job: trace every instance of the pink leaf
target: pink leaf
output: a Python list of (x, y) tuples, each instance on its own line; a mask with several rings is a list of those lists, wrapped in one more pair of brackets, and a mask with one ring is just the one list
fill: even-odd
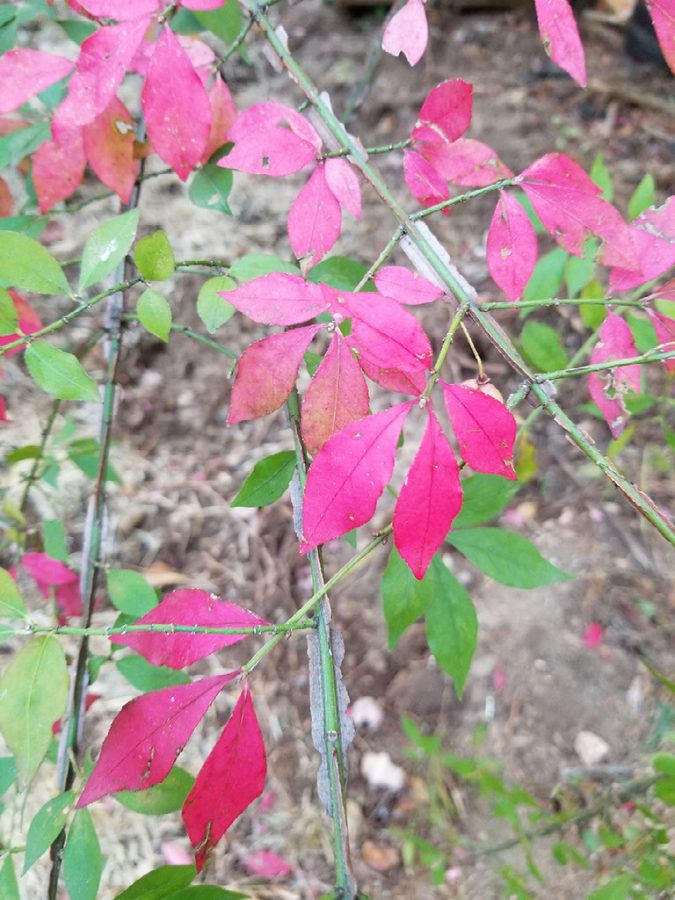
[(242, 861), (244, 867), (249, 874), (266, 879), (272, 879), (289, 874), (293, 871), (293, 867), (284, 859), (278, 855), (272, 852), (264, 850), (260, 850), (247, 855)]
[(358, 352), (360, 364), (368, 376), (384, 387), (416, 395), (423, 391), (426, 383), (426, 373), (432, 367), (432, 348), (424, 331), (413, 315), (394, 300), (375, 293), (354, 294), (340, 293), (336, 307), (341, 311), (345, 311), (353, 317), (350, 344)]
[(604, 631), (601, 625), (596, 622), (591, 622), (584, 631), (583, 639), (586, 646), (590, 649), (594, 649), (598, 647), (603, 643), (604, 635)]
[(272, 335), (249, 346), (240, 357), (232, 390), (231, 404), (227, 422), (231, 424), (262, 417), (278, 409), (288, 398), (295, 384), (299, 368), (308, 347), (321, 325), (312, 325)]
[(33, 178), (41, 215), (45, 214), (57, 203), (72, 195), (82, 182), (86, 163), (81, 130), (73, 129), (63, 142), (49, 141), (42, 144), (35, 153), (33, 164)]
[(573, 13), (567, 0), (535, 0), (535, 5), (539, 29), (546, 53), (554, 62), (568, 73), (582, 87), (586, 87), (586, 73), (584, 52)]
[(135, 791), (145, 789), (162, 781), (168, 774), (192, 733), (217, 695), (225, 685), (239, 674), (239, 670), (229, 673), (144, 694), (124, 705), (114, 720), (104, 741), (95, 767), (76, 805), (81, 808), (107, 794), (124, 790)]
[(10, 421), (9, 417), (7, 414), (6, 402), (4, 397), (0, 395), (0, 423)]
[(102, 114), (111, 102), (143, 38), (149, 22), (147, 18), (100, 28), (82, 43), (75, 73), (70, 80), (67, 97), (56, 109), (52, 124), (52, 133), (58, 141), (63, 135), (67, 136), (70, 130), (92, 122), (98, 115)]
[(303, 440), (311, 455), (316, 454), (331, 436), (350, 423), (367, 415), (369, 408), (368, 390), (360, 368), (342, 335), (337, 331), (303, 398), (301, 419)]
[(395, 57), (402, 52), (411, 66), (416, 65), (424, 54), (428, 41), (428, 25), (423, 0), (407, 0), (404, 6), (391, 18), (384, 31), (382, 41), (382, 49)]
[(463, 385), (440, 382), (449, 416), (457, 438), (462, 459), (475, 471), (503, 476), (516, 481), (516, 476), (512, 466), (513, 451), (517, 428), (515, 419), (505, 405), (495, 398), (480, 391)]
[(419, 305), (432, 302), (443, 295), (443, 291), (435, 285), (417, 273), (401, 266), (389, 266), (380, 270), (374, 277), (374, 281), (379, 292), (385, 296), (407, 305)]
[(470, 125), (472, 113), (472, 85), (458, 78), (443, 82), (429, 92), (420, 111), (418, 120), (412, 132), (412, 140), (435, 143), (453, 142), (462, 136)]
[(389, 480), (393, 468), (396, 447), (404, 420), (412, 405), (412, 400), (350, 424), (331, 438), (316, 456), (309, 470), (303, 505), (303, 528), (304, 538), (300, 550), (305, 553), (322, 543), (338, 537), (370, 520), (375, 510), (377, 501)]
[(675, 5), (672, 0), (646, 0), (646, 4), (651, 16), (655, 31), (663, 54), (671, 70), (675, 73)]
[(207, 143), (201, 161), (206, 162), (212, 154), (226, 143), (228, 132), (236, 118), (236, 106), (229, 88), (223, 79), (217, 74), (208, 93), (211, 112), (211, 127)]
[[(22, 297), (12, 288), (8, 291), (18, 318), (18, 325), (19, 333), (4, 335), (0, 335), (0, 347), (13, 342), (22, 336), (34, 333), (42, 328), (43, 324), (39, 316), (26, 300)], [(19, 353), (25, 348), (25, 344), (8, 351), (4, 355), (5, 357)]]
[[(270, 624), (249, 611), (231, 602), (221, 600), (206, 591), (193, 589), (179, 589), (167, 595), (162, 602), (138, 620), (137, 624), (168, 624), (219, 628), (232, 627), (245, 627)], [(115, 635), (114, 643), (132, 648), (153, 665), (163, 665), (176, 669), (183, 668), (222, 649), (245, 639), (247, 635), (190, 634), (186, 632), (173, 634), (133, 632), (125, 635)]]
[(425, 206), (431, 206), (449, 199), (450, 195), (446, 182), (433, 166), (419, 154), (410, 150), (404, 150), (404, 176), (407, 187), (418, 202)]
[(601, 191), (577, 163), (565, 155), (552, 153), (542, 157), (521, 174), (522, 187), (545, 228), (558, 243), (571, 254), (582, 257), (586, 240), (592, 234), (601, 239), (604, 245), (601, 260), (604, 264), (635, 269), (638, 265), (630, 229), (615, 208), (600, 196)]
[(149, 65), (147, 76), (142, 93), (142, 106), (146, 121), (148, 134), (154, 150), (176, 173), (184, 181), (204, 154), (211, 128), (211, 109), (207, 93), (189, 57), (169, 28), (165, 28), (158, 42)]
[(423, 578), (434, 555), (445, 539), (453, 520), (460, 510), (462, 502), (462, 491), (457, 462), (450, 446), (430, 406), (428, 406), (428, 423), (422, 443), (403, 484), (396, 505), (393, 520), (394, 541), (397, 549), (417, 579)]
[(535, 231), (524, 209), (517, 199), (501, 190), (500, 195), (488, 232), (486, 251), (488, 271), (495, 282), (504, 292), (510, 301), (516, 301), (520, 299), (534, 269), (537, 258), (537, 240)]
[(190, 841), (195, 848), (196, 869), (200, 872), (212, 849), (229, 827), (263, 791), (267, 767), (264, 744), (247, 684), (245, 685), (233, 712), (216, 744), (203, 765), (183, 806), (182, 816)]
[(10, 50), (0, 57), (0, 82), (2, 89), (0, 96), (0, 114), (14, 111), (29, 99), (52, 85), (70, 73), (74, 67), (74, 63), (69, 59), (32, 49), (23, 48)]
[(78, 575), (72, 571), (61, 561), (51, 558), (47, 554), (39, 552), (30, 552), (24, 554), (21, 559), (22, 565), (28, 573), (36, 582), (44, 597), (49, 597), (51, 587), (64, 585), (78, 581)]
[(222, 296), (237, 309), (255, 321), (264, 324), (273, 324), (284, 326), (299, 324), (315, 317), (328, 309), (328, 301), (320, 286), (306, 281), (298, 276), (282, 273), (273, 273), (250, 280), (233, 291), (224, 292)]
[(358, 220), (361, 216), (361, 192), (358, 178), (352, 166), (344, 160), (339, 158), (328, 158), (324, 164), (324, 171), (327, 184), (331, 191), (342, 206), (346, 209)]
[(327, 184), (323, 165), (319, 165), (314, 171), (293, 202), (288, 217), (288, 233), (294, 254), (300, 260), (306, 261), (309, 267), (315, 266), (334, 245), (340, 235), (341, 223), (341, 215), (340, 204)]
[(629, 290), (662, 275), (675, 264), (675, 196), (670, 196), (661, 207), (649, 209), (639, 215), (630, 226), (630, 232), (639, 265), (627, 271), (626, 267), (614, 269), (610, 274), (610, 290), (615, 291)]
[[(636, 393), (641, 393), (640, 365), (636, 364), (589, 374), (589, 393), (600, 410), (607, 423), (613, 438), (618, 438), (623, 432), (628, 416), (623, 401), (623, 394), (630, 390)], [(628, 358), (638, 355), (631, 330), (623, 318), (613, 313), (609, 313), (602, 324), (599, 333), (599, 341), (593, 350), (590, 360), (591, 364), (602, 363), (617, 359)]]
[[(664, 350), (675, 351), (675, 319), (652, 310), (648, 310), (656, 334), (657, 340)], [(675, 373), (675, 358), (670, 358), (663, 361), (667, 371), (672, 374)]]
[(200, 11), (214, 10), (222, 6), (225, 0), (181, 0), (180, 5), (181, 5), (189, 9)]
[(254, 174), (262, 174), (278, 177), (288, 175), (298, 171), (314, 161), (322, 146), (321, 139), (315, 130), (303, 116), (286, 106), (275, 101), (255, 104), (239, 114), (228, 134), (228, 140), (234, 142), (235, 146), (219, 164), (225, 167)]
[(134, 154), (135, 132), (130, 113), (123, 103), (115, 96), (103, 113), (83, 129), (84, 148), (88, 162), (99, 179), (119, 196), (123, 203), (128, 203), (138, 173), (139, 163)]
[(161, 8), (161, 0), (77, 0), (80, 8), (95, 18), (110, 18), (119, 21), (127, 21), (150, 16)]
[(673, 279), (668, 282), (654, 289), (650, 297), (667, 300), (674, 303), (675, 303), (675, 279)]
[(468, 138), (460, 138), (452, 143), (422, 143), (418, 145), (419, 152), (431, 165), (442, 179), (464, 187), (485, 187), (501, 179), (510, 177), (514, 174), (500, 159), (492, 148), (482, 142)]

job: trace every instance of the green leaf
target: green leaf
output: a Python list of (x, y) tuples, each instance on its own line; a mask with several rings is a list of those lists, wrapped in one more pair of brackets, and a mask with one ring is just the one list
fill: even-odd
[(632, 874), (625, 874), (613, 879), (604, 886), (588, 894), (586, 900), (629, 900), (634, 880)]
[(498, 582), (514, 587), (531, 588), (573, 578), (574, 576), (559, 569), (544, 559), (534, 545), (520, 535), (498, 528), (487, 527), (449, 533), (447, 540), (481, 571)]
[(0, 869), (0, 897), (4, 900), (21, 900), (15, 873), (13, 861), (11, 855), (7, 855)]
[(229, 276), (218, 276), (209, 279), (203, 283), (198, 294), (197, 307), (197, 312), (208, 332), (212, 334), (232, 317), (236, 309), (221, 296), (218, 292), (234, 290), (237, 285)]
[(166, 865), (158, 868), (144, 875), (117, 896), (116, 900), (167, 900), (173, 893), (190, 884), (196, 874), (196, 868), (192, 865)]
[(20, 129), (0, 138), (0, 169), (4, 169), (10, 166), (15, 166), (25, 157), (33, 153), (41, 144), (50, 139), (50, 123), (46, 121)]
[(0, 336), (14, 335), (18, 330), (18, 316), (12, 299), (8, 292), (4, 289), (0, 287)]
[(524, 291), (523, 299), (529, 301), (553, 298), (558, 294), (563, 283), (568, 254), (562, 248), (558, 248), (541, 256), (536, 265), (533, 273)]
[(154, 281), (162, 281), (171, 277), (175, 270), (175, 258), (173, 250), (165, 232), (160, 229), (153, 234), (142, 238), (137, 243), (134, 250), (134, 261), (142, 277), (147, 280)]
[(418, 582), (396, 549), (392, 547), (380, 584), (384, 615), (387, 626), (389, 648), (391, 651), (407, 628), (423, 615), (425, 603), (424, 590), (423, 586), (428, 574), (422, 582)]
[(63, 857), (63, 877), (71, 900), (96, 900), (104, 862), (91, 816), (87, 809), (78, 809), (69, 829)]
[(195, 780), (191, 774), (175, 765), (163, 781), (147, 789), (138, 791), (124, 791), (113, 794), (114, 798), (119, 801), (122, 805), (135, 812), (146, 815), (163, 815), (180, 810)]
[(626, 319), (635, 340), (636, 347), (640, 353), (644, 353), (658, 345), (658, 340), (656, 336), (654, 328), (650, 320), (641, 318), (633, 313), (629, 312), (626, 315)]
[(241, 14), (237, 0), (227, 0), (222, 6), (214, 10), (201, 11), (195, 10), (194, 15), (199, 22), (226, 44), (232, 43), (240, 32), (242, 25)]
[(675, 778), (675, 755), (670, 753), (661, 753), (655, 755), (652, 759), (652, 766), (655, 772), (662, 773), (672, 778)]
[(602, 191), (602, 197), (608, 202), (612, 202), (614, 195), (613, 185), (611, 176), (605, 164), (603, 153), (598, 153), (595, 158), (589, 173), (590, 177)]
[(107, 571), (107, 588), (110, 600), (117, 610), (125, 614), (137, 618), (143, 616), (157, 605), (158, 601), (156, 593), (141, 574), (131, 570), (113, 569)]
[(6, 757), (0, 757), (0, 797), (13, 785), (16, 780), (17, 774), (16, 764), (13, 757), (10, 756)]
[(68, 809), (74, 801), (75, 795), (73, 791), (68, 791), (47, 801), (34, 816), (31, 822), (27, 833), (23, 872), (24, 875), (40, 857), (51, 845), (63, 828), (66, 822)]
[(189, 198), (195, 206), (231, 215), (232, 212), (227, 201), (232, 188), (233, 180), (232, 170), (220, 166), (215, 163), (208, 163), (196, 172), (191, 181), (188, 191)]
[(259, 507), (268, 505), (278, 500), (289, 486), (295, 466), (296, 459), (294, 451), (283, 451), (264, 458), (257, 463), (245, 481), (237, 495), (231, 503), (231, 507)]
[(0, 231), (0, 283), (40, 294), (70, 295), (70, 288), (60, 265), (54, 258), (40, 243), (24, 234), (10, 231)]
[(0, 731), (14, 756), (18, 770), (24, 783), (29, 783), (37, 771), (48, 749), (52, 736), (52, 726), (63, 714), (66, 707), (69, 680), (66, 662), (60, 644), (54, 636), (46, 635), (36, 638), (26, 645), (6, 668), (0, 680)]
[(456, 694), (461, 698), (475, 649), (477, 637), (477, 618), (471, 598), (445, 565), (438, 557), (434, 557), (425, 578), (429, 585), (425, 592), (425, 621), (428, 646), (440, 668), (453, 678)]
[(68, 557), (66, 533), (63, 522), (57, 519), (47, 519), (42, 522), (44, 552), (51, 558), (66, 562)]
[(145, 693), (160, 689), (190, 682), (189, 677), (182, 672), (163, 666), (155, 666), (151, 664), (141, 656), (133, 654), (123, 657), (116, 661), (116, 666), (125, 679), (141, 692)]
[(587, 240), (584, 246), (584, 257), (570, 256), (565, 267), (565, 278), (567, 285), (569, 296), (573, 298), (591, 281), (595, 273), (596, 267), (596, 255), (598, 251), (598, 243), (592, 240)]
[[(605, 306), (601, 304), (580, 304), (579, 309), (581, 320), (588, 327), (594, 329), (598, 328), (604, 320), (607, 312)], [(600, 281), (594, 279), (581, 289), (580, 295), (581, 299), (601, 299), (605, 298), (605, 289)]]
[(628, 216), (631, 221), (636, 218), (644, 211), (654, 205), (656, 201), (655, 194), (655, 182), (652, 175), (649, 173), (645, 175), (637, 186), (630, 199), (628, 205)]
[(134, 240), (139, 220), (139, 211), (134, 209), (106, 221), (96, 228), (86, 241), (82, 256), (79, 287), (81, 291), (100, 281), (116, 269), (127, 254)]
[(297, 266), (275, 255), (252, 253), (242, 257), (233, 264), (229, 271), (231, 276), (239, 281), (246, 282), (263, 275), (274, 273), (285, 273), (299, 275), (300, 271)]
[(8, 618), (12, 619), (23, 618), (26, 616), (26, 608), (22, 597), (14, 580), (7, 570), (0, 568), (0, 618)]
[(69, 19), (57, 20), (57, 23), (61, 28), (70, 40), (79, 45), (97, 29), (95, 23)]
[(671, 806), (675, 806), (675, 755), (667, 753), (656, 754), (652, 759), (652, 766), (655, 772), (666, 775), (666, 778), (657, 782), (654, 786), (654, 795), (663, 802)]
[(566, 368), (568, 361), (568, 356), (561, 342), (558, 332), (551, 327), (537, 321), (529, 320), (524, 326), (521, 336), (521, 348), (523, 353), (534, 368), (540, 372), (548, 372)]
[[(328, 284), (338, 290), (353, 291), (368, 270), (367, 266), (350, 258), (341, 256), (333, 256), (322, 260), (318, 265), (311, 269), (307, 277), (309, 281), (316, 283), (322, 282)], [(372, 291), (376, 289), (370, 283), (366, 290)]]
[(193, 885), (170, 895), (169, 900), (246, 900), (249, 896), (237, 891), (233, 891), (214, 885)]
[(52, 396), (62, 400), (70, 400), (95, 401), (99, 400), (99, 391), (96, 382), (88, 375), (75, 355), (59, 349), (43, 341), (29, 343), (25, 353), (25, 361), (30, 374), (38, 386)]
[(168, 342), (172, 323), (172, 312), (168, 301), (157, 290), (147, 289), (137, 301), (136, 312), (141, 323), (146, 330), (163, 341)]
[(520, 487), (519, 483), (498, 475), (478, 473), (462, 480), (463, 500), (461, 510), (453, 522), (453, 529), (473, 527), (489, 521), (500, 515), (507, 506)]
[[(100, 456), (98, 451), (94, 452), (87, 452), (83, 453), (70, 451), (68, 457), (85, 475), (93, 480), (98, 476), (100, 461)], [(105, 468), (104, 477), (104, 481), (120, 484), (122, 483), (120, 476), (108, 460)]]

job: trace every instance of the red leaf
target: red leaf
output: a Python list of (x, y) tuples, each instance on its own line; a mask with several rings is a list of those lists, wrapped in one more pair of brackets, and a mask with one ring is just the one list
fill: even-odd
[(331, 191), (342, 206), (346, 209), (358, 220), (361, 216), (361, 192), (358, 178), (352, 166), (343, 159), (335, 158), (328, 158), (324, 164), (324, 171), (327, 184)]
[(74, 67), (74, 62), (65, 58), (33, 49), (22, 48), (10, 50), (0, 57), (0, 82), (2, 89), (0, 96), (0, 114), (14, 111), (29, 99), (52, 85), (70, 73)]
[(0, 423), (10, 421), (10, 420), (7, 414), (6, 402), (4, 397), (0, 395)]
[(432, 348), (424, 331), (412, 313), (406, 310), (396, 301), (375, 293), (357, 294), (340, 293), (336, 308), (353, 316), (352, 331), (349, 343), (358, 352), (360, 365), (368, 376), (386, 388), (416, 395), (424, 390), (426, 383), (425, 373), (432, 368)]
[(601, 260), (605, 265), (636, 269), (638, 264), (629, 228), (615, 208), (600, 196), (601, 191), (577, 163), (565, 155), (552, 153), (542, 157), (521, 174), (522, 187), (545, 228), (558, 243), (571, 254), (582, 257), (584, 253), (584, 245), (590, 233), (604, 241)]
[(239, 674), (238, 670), (229, 673), (144, 694), (125, 704), (115, 718), (103, 743), (97, 763), (76, 805), (81, 808), (107, 794), (124, 790), (136, 791), (148, 788), (162, 781), (168, 774), (197, 725), (221, 689)]
[(228, 140), (233, 141), (235, 145), (226, 158), (220, 161), (219, 165), (253, 174), (263, 174), (277, 177), (291, 174), (298, 171), (314, 161), (322, 146), (321, 139), (315, 130), (303, 116), (281, 103), (272, 101), (253, 105), (239, 114), (228, 134)]
[(297, 258), (306, 262), (309, 267), (315, 266), (334, 245), (340, 235), (341, 225), (341, 215), (340, 204), (327, 184), (323, 165), (319, 165), (314, 171), (293, 202), (288, 215), (288, 232), (292, 249)]
[(235, 103), (229, 88), (223, 79), (217, 74), (208, 94), (211, 111), (211, 126), (208, 139), (201, 162), (206, 162), (212, 154), (226, 143), (228, 132), (236, 118), (237, 113)]
[(398, 56), (402, 52), (411, 66), (416, 65), (424, 54), (428, 41), (428, 25), (423, 0), (407, 0), (404, 6), (394, 15), (385, 28), (382, 39), (382, 47), (384, 51), (394, 56)]
[(244, 867), (249, 874), (266, 879), (272, 879), (289, 874), (293, 871), (293, 867), (284, 859), (278, 855), (272, 852), (264, 850), (259, 850), (247, 855), (242, 861)]
[(407, 187), (418, 202), (425, 206), (431, 206), (449, 199), (450, 195), (447, 183), (434, 167), (418, 153), (410, 150), (404, 150), (404, 176)]
[(272, 335), (249, 346), (240, 357), (232, 390), (231, 404), (227, 422), (231, 424), (262, 417), (278, 409), (288, 398), (294, 386), (305, 352), (321, 325), (312, 325)]
[(595, 649), (603, 643), (604, 635), (604, 631), (601, 625), (596, 622), (591, 622), (584, 631), (583, 639), (586, 646), (590, 649)]
[(229, 827), (263, 791), (267, 767), (264, 744), (247, 684), (245, 685), (233, 712), (216, 744), (203, 765), (183, 805), (182, 816), (189, 838), (194, 848), (197, 870), (200, 872), (212, 849)]
[[(675, 319), (652, 310), (648, 310), (649, 314), (659, 343), (664, 350), (675, 350)], [(675, 373), (675, 358), (670, 358), (663, 361), (667, 371), (672, 374)]]
[(418, 120), (412, 132), (412, 140), (436, 143), (453, 142), (462, 136), (470, 125), (472, 113), (472, 85), (460, 79), (456, 78), (443, 82), (429, 92), (420, 111)]
[[(219, 628), (264, 625), (270, 624), (234, 603), (222, 600), (203, 590), (189, 589), (179, 589), (167, 595), (162, 602), (138, 620), (136, 624), (169, 624)], [(222, 649), (245, 639), (247, 634), (229, 635), (177, 633), (173, 634), (133, 632), (125, 635), (114, 635), (114, 643), (130, 647), (154, 665), (162, 665), (177, 669), (183, 668)]]
[(165, 28), (158, 42), (150, 62), (142, 94), (142, 105), (149, 137), (154, 150), (176, 173), (184, 181), (204, 154), (211, 128), (211, 108), (208, 95), (189, 57), (171, 30)]
[(309, 470), (303, 505), (303, 541), (300, 548), (303, 554), (320, 544), (337, 537), (369, 521), (374, 513), (377, 501), (389, 480), (393, 468), (396, 447), (404, 420), (412, 405), (412, 400), (350, 424), (331, 438), (316, 456)]
[[(636, 364), (602, 372), (589, 373), (589, 393), (600, 410), (607, 423), (613, 438), (618, 438), (624, 430), (628, 416), (623, 401), (623, 395), (628, 389), (636, 393), (641, 393), (640, 365)], [(599, 341), (594, 348), (590, 360), (591, 364), (602, 363), (616, 359), (627, 358), (639, 355), (631, 331), (623, 318), (613, 313), (609, 313), (602, 324), (599, 333)]]
[(135, 134), (131, 116), (127, 107), (115, 96), (103, 113), (83, 129), (84, 149), (90, 166), (100, 180), (120, 197), (123, 203), (128, 203), (138, 173), (139, 163), (134, 157), (134, 148)]
[(0, 177), (0, 218), (11, 216), (14, 208), (14, 202), (12, 194), (9, 187), (4, 179)]
[(468, 138), (460, 138), (451, 144), (445, 143), (421, 143), (418, 148), (420, 153), (431, 165), (440, 177), (452, 183), (465, 187), (482, 187), (490, 185), (503, 178), (511, 177), (513, 173), (500, 159), (492, 148), (482, 142)]
[[(13, 289), (9, 289), (8, 292), (12, 300), (18, 319), (18, 325), (19, 333), (4, 335), (0, 335), (0, 347), (15, 341), (22, 336), (34, 333), (42, 328), (43, 324), (40, 318), (27, 301), (22, 297)], [(19, 353), (25, 349), (25, 344), (8, 351), (3, 355), (6, 357)]]
[(675, 73), (675, 5), (672, 0), (646, 0), (646, 4), (651, 16), (659, 43), (664, 56), (671, 70)]
[(460, 510), (462, 502), (462, 491), (457, 462), (450, 446), (430, 406), (428, 406), (428, 423), (421, 445), (401, 489), (393, 517), (393, 529), (395, 545), (417, 579), (423, 578), (434, 555), (445, 539), (453, 520)]
[(516, 301), (520, 299), (534, 269), (537, 258), (537, 240), (535, 231), (524, 209), (517, 199), (501, 190), (500, 195), (487, 235), (486, 255), (488, 270), (494, 281), (504, 292), (510, 301)]
[(255, 321), (262, 324), (286, 326), (299, 324), (315, 317), (328, 309), (329, 304), (325, 294), (320, 286), (306, 281), (298, 276), (282, 273), (272, 273), (254, 279), (231, 291), (225, 292), (221, 295), (237, 309)]
[(77, 574), (72, 571), (61, 561), (51, 558), (47, 554), (39, 552), (28, 552), (23, 555), (21, 559), (22, 564), (28, 573), (36, 582), (44, 597), (49, 597), (51, 587), (69, 584), (78, 580)]
[(503, 403), (480, 391), (462, 385), (441, 383), (449, 416), (457, 438), (462, 459), (475, 471), (503, 476), (512, 480), (517, 480), (512, 464), (514, 443), (517, 429), (515, 419)]
[(149, 22), (147, 18), (100, 28), (82, 43), (75, 73), (70, 80), (67, 97), (56, 109), (52, 124), (52, 133), (55, 139), (66, 143), (70, 130), (92, 122), (98, 115), (102, 114), (111, 102), (143, 38)]
[(385, 296), (407, 305), (419, 305), (432, 302), (443, 295), (443, 291), (418, 273), (401, 266), (389, 266), (382, 269), (375, 275), (374, 282), (379, 292)]
[(316, 454), (330, 437), (350, 423), (367, 415), (369, 410), (369, 398), (367, 386), (359, 366), (341, 334), (337, 331), (303, 398), (301, 419), (303, 440), (311, 455)]
[(150, 16), (162, 7), (160, 0), (78, 0), (77, 5), (81, 8), (77, 10), (81, 15), (84, 11), (95, 18), (110, 18), (119, 21), (126, 21)]
[(662, 275), (675, 264), (675, 196), (670, 196), (661, 207), (648, 209), (637, 217), (629, 228), (639, 265), (632, 270), (617, 268), (610, 273), (610, 290), (615, 291), (629, 290)]
[(547, 55), (584, 88), (586, 85), (586, 73), (584, 52), (573, 13), (567, 0), (535, 0), (535, 5), (539, 30)]
[(68, 133), (62, 132), (63, 142), (49, 141), (42, 144), (35, 153), (33, 161), (33, 178), (41, 215), (45, 214), (57, 203), (72, 195), (82, 182), (86, 165), (86, 159), (83, 144), (81, 129), (73, 129)]

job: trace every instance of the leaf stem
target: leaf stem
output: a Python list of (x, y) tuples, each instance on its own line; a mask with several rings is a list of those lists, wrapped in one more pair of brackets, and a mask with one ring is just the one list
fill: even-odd
[[(386, 144), (364, 148), (364, 152), (369, 156), (378, 155), (382, 155), (404, 149), (410, 147), (413, 143), (412, 139), (408, 138), (397, 142), (393, 142)], [(350, 155), (350, 150), (344, 147), (333, 151), (329, 151), (322, 155), (321, 159), (338, 158), (342, 158)]]
[(452, 207), (493, 192), (517, 184), (516, 178), (511, 178), (501, 179), (489, 185), (466, 192), (412, 214), (408, 217), (410, 222), (416, 222)]
[(612, 298), (553, 298), (530, 300), (523, 300), (512, 302), (493, 302), (481, 304), (480, 309), (485, 312), (492, 311), (528, 309), (565, 305), (584, 306), (592, 305), (607, 306), (611, 305), (644, 309), (648, 304), (647, 299), (635, 300)]
[[(172, 323), (170, 329), (171, 332), (181, 334), (190, 338), (208, 347), (226, 355), (235, 361), (239, 358), (237, 354), (228, 348), (224, 347), (216, 341), (188, 327)], [(125, 321), (134, 322), (139, 322), (138, 316), (131, 314), (125, 314), (123, 317)]]
[(574, 376), (583, 375), (595, 372), (619, 368), (631, 365), (636, 365), (662, 361), (675, 358), (675, 350), (660, 350), (655, 349), (638, 356), (582, 366), (553, 371), (536, 375), (535, 380), (539, 382), (559, 380)]
[(312, 621), (302, 620), (292, 623), (287, 622), (276, 625), (267, 625), (224, 627), (154, 623), (104, 627), (44, 626), (31, 623), (14, 630), (6, 629), (7, 633), (16, 636), (34, 634), (67, 635), (85, 637), (99, 636), (106, 637), (139, 633), (175, 634), (226, 635), (258, 636), (264, 634), (284, 634), (290, 632), (310, 629), (316, 627)]

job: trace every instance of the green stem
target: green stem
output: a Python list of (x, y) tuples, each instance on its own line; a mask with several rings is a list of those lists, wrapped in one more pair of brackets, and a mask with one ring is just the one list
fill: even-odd
[[(256, 19), (267, 39), (292, 77), (312, 104), (339, 146), (349, 150), (349, 158), (377, 193), (416, 250), (460, 303), (468, 305), (471, 316), (483, 332), (513, 369), (530, 382), (534, 382), (534, 376), (521, 355), (498, 323), (480, 308), (475, 291), (443, 256), (432, 234), (404, 211), (377, 171), (369, 163), (358, 143), (348, 133), (302, 68), (289, 51), (268, 19), (251, 0), (239, 0)], [(669, 542), (675, 546), (675, 530), (662, 511), (615, 468), (596, 448), (588, 438), (551, 397), (546, 385), (532, 383), (531, 392), (583, 453), (595, 463), (624, 496)], [(512, 178), (479, 190), (483, 193), (514, 183)], [(417, 219), (432, 213), (433, 208), (417, 215)]]
[(44, 458), (45, 452), (61, 406), (62, 401), (58, 399), (53, 401), (50, 412), (42, 432), (37, 454), (33, 461), (24, 486), (19, 504), (19, 509), (23, 512), (25, 508), (32, 488), (38, 480), (38, 474)]
[(512, 302), (498, 302), (481, 304), (481, 310), (485, 312), (492, 311), (529, 309), (565, 305), (584, 306), (593, 305), (606, 306), (610, 305), (643, 309), (647, 306), (647, 300), (627, 300), (612, 298), (548, 298), (533, 300), (523, 300)]
[(215, 268), (223, 271), (224, 272), (228, 271), (230, 267), (230, 263), (224, 260), (212, 259), (189, 259), (185, 260), (177, 260), (174, 266), (178, 269), (193, 267)]
[(505, 178), (486, 186), (469, 191), (419, 211), (413, 214), (408, 217), (410, 222), (415, 222), (433, 215), (444, 210), (501, 189), (517, 184), (516, 178)]
[[(65, 205), (61, 210), (55, 210), (55, 214), (73, 214), (94, 203), (116, 196), (113, 191), (106, 191), (74, 203)], [(173, 170), (169, 168), (142, 175), (136, 182), (143, 182), (164, 175), (173, 174)]]
[(22, 627), (6, 632), (15, 636), (33, 634), (67, 635), (85, 637), (99, 636), (104, 637), (141, 633), (207, 635), (242, 635), (283, 634), (294, 631), (306, 630), (315, 627), (313, 622), (300, 620), (292, 623), (287, 622), (276, 625), (267, 625), (223, 627), (197, 626), (155, 623), (105, 627), (43, 626), (30, 623)]
[(97, 295), (90, 300), (82, 302), (72, 310), (37, 331), (22, 337), (12, 342), (0, 347), (0, 357), (15, 348), (21, 347), (63, 328), (79, 316), (106, 299), (127, 290), (143, 280), (138, 276), (121, 283)]
[(646, 364), (675, 358), (675, 350), (665, 351), (651, 351), (639, 356), (614, 360), (610, 360), (605, 362), (543, 373), (534, 377), (539, 382), (559, 380), (574, 376), (583, 375), (595, 372), (614, 369), (632, 365)]
[[(199, 333), (188, 327), (172, 323), (170, 328), (171, 332), (184, 335), (208, 347), (226, 355), (235, 361), (239, 358), (237, 354), (228, 348), (224, 347), (214, 340), (207, 337)], [(131, 314), (124, 314), (124, 321), (139, 322), (138, 316)]]
[[(381, 155), (409, 148), (413, 143), (412, 138), (407, 139), (382, 145), (365, 148), (365, 152), (368, 156)], [(347, 148), (341, 148), (334, 151), (329, 151), (322, 155), (321, 159), (336, 158), (342, 158), (348, 156), (351, 151)]]
[(445, 336), (431, 373), (422, 396), (423, 401), (428, 400), (435, 385), (439, 379), (441, 370), (454, 339), (455, 333), (463, 322), (464, 318), (468, 312), (469, 308), (468, 303), (461, 303), (457, 309)]

